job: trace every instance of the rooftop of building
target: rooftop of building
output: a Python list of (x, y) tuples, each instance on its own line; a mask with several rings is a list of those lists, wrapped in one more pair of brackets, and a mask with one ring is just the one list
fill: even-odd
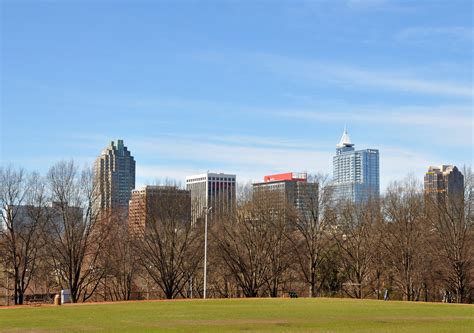
[(444, 174), (447, 174), (451, 172), (455, 169), (459, 169), (456, 166), (452, 165), (441, 165), (439, 166), (429, 166), (427, 173), (440, 172)]
[(136, 193), (152, 191), (188, 191), (183, 189), (182, 189), (175, 185), (146, 185), (139, 188), (132, 190), (132, 193)]
[(354, 145), (351, 141), (346, 127), (344, 127), (344, 130), (341, 138), (339, 143), (335, 146), (338, 148), (349, 147), (353, 147)]
[(297, 172), (299, 173), (293, 172), (287, 172), (289, 173), (284, 173), (269, 175), (264, 176), (264, 182), (270, 182), (286, 180), (295, 181), (306, 181), (307, 179), (307, 173), (303, 172)]
[(290, 172), (288, 173), (284, 173), (264, 176), (264, 178), (263, 182), (252, 183), (253, 186), (268, 185), (284, 183), (305, 182), (306, 184), (307, 180), (307, 173), (303, 172), (298, 173)]
[(191, 180), (195, 180), (203, 178), (216, 177), (223, 177), (236, 179), (236, 175), (235, 174), (217, 173), (208, 172), (206, 173), (188, 176), (186, 177), (186, 181)]
[(108, 151), (113, 150), (111, 151), (127, 152), (128, 150), (126, 146), (125, 147), (124, 142), (122, 139), (118, 139), (115, 141), (110, 141), (110, 144), (103, 149), (101, 154), (103, 155), (108, 153)]

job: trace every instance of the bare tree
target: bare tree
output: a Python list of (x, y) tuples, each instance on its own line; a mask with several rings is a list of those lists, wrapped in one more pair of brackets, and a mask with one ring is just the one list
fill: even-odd
[(383, 206), (384, 217), (386, 220), (385, 227), (383, 231), (382, 243), (385, 249), (387, 260), (393, 272), (395, 282), (397, 286), (402, 293), (404, 299), (409, 301), (417, 299), (420, 286), (420, 278), (421, 266), (424, 256), (426, 230), (424, 222), (424, 214), (423, 197), (421, 187), (413, 178), (408, 178), (401, 182), (395, 182), (390, 185), (385, 196)]
[(464, 192), (427, 195), (425, 197), (427, 216), (429, 220), (431, 228), (435, 235), (434, 242), (431, 244), (439, 255), (440, 259), (437, 263), (443, 268), (446, 284), (446, 289), (454, 293), (455, 301), (459, 303), (466, 302), (469, 294), (469, 285), (472, 279), (471, 272), (474, 252), (473, 225), (473, 199), (474, 195), (473, 188), (473, 175), (470, 168), (464, 168)]
[(25, 292), (36, 271), (38, 260), (38, 254), (42, 244), (41, 232), (47, 218), (45, 207), (45, 188), (44, 183), (38, 174), (27, 175), (23, 169), (14, 170), (11, 166), (5, 169), (0, 168), (0, 188), (1, 216), (3, 225), (0, 229), (0, 236), (4, 241), (0, 243), (4, 247), (6, 272), (14, 282), (14, 304), (23, 304)]
[[(209, 297), (226, 298), (235, 298), (241, 296), (239, 286), (232, 273), (228, 268), (219, 248), (219, 244), (215, 237), (216, 228), (214, 227), (212, 231), (212, 237), (210, 239), (208, 253), (208, 292)], [(194, 277), (194, 281), (202, 281), (202, 274), (198, 274)], [(202, 294), (198, 292), (198, 296), (202, 297)]]
[(180, 189), (168, 187), (164, 193), (147, 201), (146, 216), (146, 225), (141, 236), (134, 239), (140, 258), (140, 263), (144, 269), (163, 292), (166, 298), (173, 299), (182, 293), (191, 276), (195, 275), (202, 258), (201, 253), (202, 235), (197, 228), (191, 225), (190, 215), (191, 207), (190, 197), (185, 195)]
[(267, 283), (270, 270), (271, 269), (270, 260), (271, 247), (274, 245), (269, 242), (270, 226), (270, 222), (267, 215), (260, 212), (253, 202), (248, 202), (238, 207), (232, 216), (224, 218), (216, 223), (212, 232), (214, 238), (218, 245), (218, 250), (227, 268), (246, 297), (257, 297), (263, 286)]
[(343, 285), (343, 289), (350, 297), (357, 298), (365, 298), (368, 294), (367, 287), (371, 285), (371, 276), (372, 266), (376, 263), (380, 237), (377, 235), (375, 226), (381, 217), (380, 208), (376, 200), (370, 200), (368, 203), (357, 205), (350, 202), (345, 204), (341, 211), (337, 231), (334, 235), (334, 239), (338, 246), (344, 276), (346, 277), (346, 281)]
[(105, 273), (101, 257), (102, 251), (107, 243), (108, 227), (107, 219), (99, 221), (99, 212), (92, 209), (96, 199), (96, 192), (94, 188), (93, 174), (91, 168), (85, 168), (80, 174), (73, 161), (68, 162), (62, 161), (50, 168), (47, 177), (53, 203), (53, 213), (47, 230), (50, 260), (54, 271), (60, 280), (70, 290), (72, 302), (85, 301), (93, 295)]
[[(382, 289), (384, 281), (386, 277), (387, 265), (387, 260), (385, 254), (385, 249), (382, 243), (383, 241), (383, 233), (385, 230), (384, 226), (386, 225), (382, 215), (380, 218), (376, 220), (374, 225), (372, 227), (371, 258), (371, 263), (369, 269), (369, 275), (370, 287), (373, 293), (379, 300), (382, 296)], [(380, 201), (378, 204), (380, 205)]]
[(336, 214), (332, 207), (333, 199), (332, 195), (333, 189), (330, 184), (328, 176), (322, 175), (311, 176), (309, 181), (318, 184), (318, 192), (308, 191), (306, 198), (303, 204), (303, 214), (298, 214), (297, 220), (295, 218), (294, 226), (297, 231), (296, 237), (293, 238), (295, 254), (304, 280), (309, 285), (309, 297), (315, 297), (323, 284), (328, 272), (320, 270), (323, 261), (329, 249), (329, 236), (332, 231), (332, 227), (336, 220)]
[(223, 271), (228, 272), (232, 278), (227, 280), (236, 283), (246, 297), (255, 297), (268, 292), (269, 297), (278, 297), (280, 288), (284, 282), (285, 273), (292, 263), (291, 258), (291, 244), (288, 237), (291, 224), (287, 221), (294, 216), (293, 208), (286, 202), (283, 194), (277, 191), (269, 190), (261, 190), (254, 193), (252, 197), (244, 197), (240, 200), (237, 210), (232, 215), (218, 221), (212, 230), (213, 238), (217, 246), (214, 253), (221, 258), (221, 263), (226, 267)]
[(285, 201), (289, 199), (281, 191), (269, 190), (261, 190), (254, 193), (252, 200), (252, 204), (255, 216), (260, 220), (267, 222), (267, 239), (262, 240), (272, 245), (269, 249), (268, 258), (270, 265), (266, 283), (269, 296), (274, 297), (278, 297), (280, 288), (285, 282), (286, 273), (293, 263), (292, 243), (291, 239), (293, 232), (293, 221), (296, 217), (296, 210), (292, 203)]
[(281, 211), (279, 212), (275, 212), (271, 221), (269, 237), (269, 242), (274, 245), (269, 251), (271, 265), (267, 282), (267, 288), (271, 297), (278, 297), (281, 286), (285, 284), (288, 269), (293, 265), (293, 259), (292, 244), (289, 238), (291, 233), (290, 227), (289, 227), (291, 216), (289, 216), (288, 210)]
[(135, 248), (133, 244), (133, 238), (130, 236), (127, 223), (118, 217), (110, 221), (114, 223), (110, 231), (110, 241), (106, 249), (107, 253), (105, 266), (107, 271), (104, 281), (104, 299), (107, 300), (107, 295), (109, 290), (110, 297), (115, 300), (130, 300), (135, 278), (137, 274), (139, 264), (138, 262), (139, 258), (135, 252)]

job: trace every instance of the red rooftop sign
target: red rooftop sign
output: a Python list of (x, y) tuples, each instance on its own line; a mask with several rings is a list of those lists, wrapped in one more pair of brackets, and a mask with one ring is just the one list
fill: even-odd
[(264, 182), (281, 181), (287, 180), (300, 181), (306, 181), (307, 179), (307, 173), (298, 173), (288, 172), (290, 173), (286, 173), (271, 175), (264, 176)]

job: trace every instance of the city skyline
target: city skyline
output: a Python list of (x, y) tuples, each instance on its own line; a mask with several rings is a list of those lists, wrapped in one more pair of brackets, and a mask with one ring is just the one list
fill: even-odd
[(289, 2), (248, 4), (122, 4), (111, 6), (104, 3), (2, 3), (2, 37), (1, 165), (12, 164), (43, 173), (58, 160), (74, 158), (80, 165), (87, 163), (92, 166), (99, 150), (111, 139), (122, 138), (137, 161), (136, 187), (154, 183), (158, 179), (173, 178), (184, 182), (185, 176), (210, 171), (238, 174), (239, 182), (257, 182), (263, 175), (288, 171), (331, 174), (334, 147), (345, 123), (358, 147), (371, 147), (380, 151), (380, 186), (383, 193), (389, 181), (398, 180), (411, 172), (421, 183), (427, 166), (446, 164), (472, 166), (473, 135), (472, 98), (472, 2), (453, 1), (449, 3), (372, 1), (306, 2), (294, 4)]

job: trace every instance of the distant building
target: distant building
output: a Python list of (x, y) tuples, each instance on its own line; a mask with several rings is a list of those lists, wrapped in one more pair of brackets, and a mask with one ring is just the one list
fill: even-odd
[(286, 173), (264, 176), (264, 182), (253, 184), (253, 195), (262, 198), (268, 197), (276, 200), (275, 205), (281, 205), (288, 204), (295, 208), (300, 214), (311, 214), (310, 210), (315, 209), (310, 200), (317, 198), (318, 192), (318, 183), (308, 183), (306, 173)]
[(190, 223), (191, 219), (191, 198), (190, 191), (180, 189), (174, 186), (149, 186), (149, 185), (132, 191), (131, 198), (129, 205), (129, 211), (128, 222), (129, 231), (132, 235), (143, 234), (146, 230), (146, 226), (159, 220), (174, 222)]
[(379, 168), (379, 151), (376, 149), (355, 150), (346, 129), (345, 128), (343, 134), (339, 143), (336, 147), (336, 154), (333, 158), (333, 172), (334, 198), (338, 201), (342, 200), (349, 201), (357, 204), (367, 202), (371, 197), (378, 198), (380, 193)]
[[(84, 217), (82, 207), (70, 206), (61, 207), (60, 203), (56, 202), (53, 202), (48, 205), (43, 206), (23, 205), (17, 205), (7, 206), (7, 210), (11, 210), (11, 214), (15, 216), (15, 225), (19, 228), (37, 223), (45, 223), (46, 221), (60, 227), (56, 230), (62, 229), (61, 225), (65, 224), (64, 218), (66, 217), (68, 221), (82, 221)], [(36, 220), (34, 219), (42, 219), (40, 220)]]
[(204, 216), (203, 213), (205, 207), (212, 208), (212, 214), (216, 214), (219, 215), (229, 213), (233, 210), (236, 200), (236, 175), (220, 173), (207, 173), (196, 175), (186, 177), (186, 189), (191, 192), (191, 199), (192, 207), (191, 214), (193, 223)]
[(101, 153), (96, 159), (94, 167), (95, 179), (95, 184), (97, 192), (97, 200), (94, 206), (94, 210), (105, 211), (118, 211), (127, 213), (129, 201), (131, 196), (131, 192), (135, 187), (135, 161), (129, 150), (124, 145), (123, 140), (117, 140), (117, 142), (112, 141)]
[(456, 166), (448, 165), (442, 165), (440, 166), (430, 166), (424, 177), (424, 190), (425, 194), (435, 194), (440, 200), (449, 198), (449, 199), (453, 200), (464, 197), (464, 176), (458, 169)]

